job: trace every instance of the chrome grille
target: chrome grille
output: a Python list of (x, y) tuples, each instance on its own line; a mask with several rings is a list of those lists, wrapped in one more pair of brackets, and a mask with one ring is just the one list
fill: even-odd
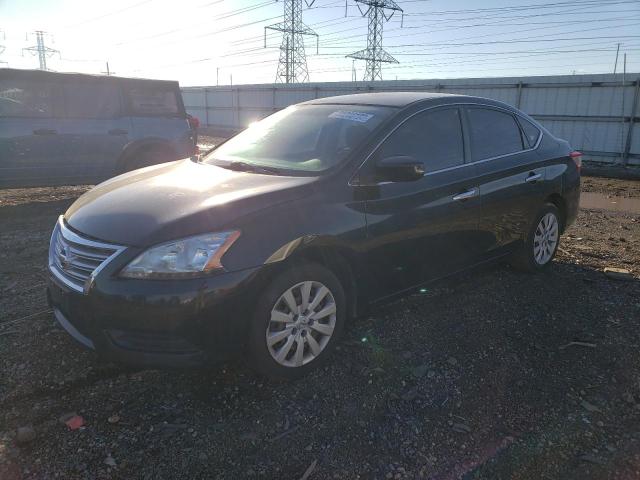
[(124, 247), (92, 240), (73, 232), (64, 223), (64, 219), (60, 217), (52, 235), (49, 250), (49, 267), (53, 275), (63, 283), (75, 291), (85, 293), (91, 276), (96, 274), (111, 259), (121, 251)]

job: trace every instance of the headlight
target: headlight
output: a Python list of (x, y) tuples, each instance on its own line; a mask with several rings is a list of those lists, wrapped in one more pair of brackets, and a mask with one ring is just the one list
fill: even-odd
[(153, 247), (142, 253), (132, 261), (121, 271), (120, 276), (128, 278), (172, 278), (196, 275), (223, 268), (221, 261), (222, 256), (240, 235), (239, 231), (224, 232), (200, 235)]

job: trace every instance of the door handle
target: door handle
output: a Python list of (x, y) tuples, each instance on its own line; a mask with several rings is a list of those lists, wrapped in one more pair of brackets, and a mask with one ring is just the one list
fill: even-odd
[(124, 135), (128, 134), (128, 130), (122, 129), (112, 129), (108, 131), (109, 136), (110, 135)]
[(57, 131), (52, 129), (35, 129), (37, 130), (33, 130), (33, 134), (38, 135), (53, 135), (57, 134)]
[(538, 181), (539, 180), (542, 178), (542, 174), (541, 173), (535, 174), (532, 172), (525, 180), (525, 182), (529, 183)]
[(455, 201), (461, 201), (474, 197), (478, 194), (478, 189), (474, 188), (473, 188), (458, 194), (451, 198)]

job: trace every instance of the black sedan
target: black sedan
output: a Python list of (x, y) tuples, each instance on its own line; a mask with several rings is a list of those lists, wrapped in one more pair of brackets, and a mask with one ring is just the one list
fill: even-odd
[(484, 98), (423, 93), (376, 93), (324, 98), (288, 107), (249, 127), (199, 160), (189, 159), (139, 169), (102, 183), (78, 199), (57, 222), (50, 243), (48, 297), (58, 321), (75, 339), (109, 359), (147, 366), (190, 366), (239, 356), (267, 376), (293, 378), (325, 362), (347, 322), (378, 302), (393, 298), (424, 284), (488, 262), (505, 258), (526, 271), (540, 271), (553, 260), (562, 231), (575, 220), (579, 204), (580, 155), (524, 113), (505, 104)]

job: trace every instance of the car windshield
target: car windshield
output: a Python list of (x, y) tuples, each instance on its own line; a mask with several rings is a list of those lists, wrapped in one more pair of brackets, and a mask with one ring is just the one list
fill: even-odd
[(328, 170), (342, 163), (350, 153), (360, 146), (380, 123), (391, 115), (393, 109), (384, 107), (355, 105), (299, 105), (286, 108), (254, 124), (210, 153), (203, 162), (228, 168), (265, 173), (289, 173), (307, 175), (315, 175)]

